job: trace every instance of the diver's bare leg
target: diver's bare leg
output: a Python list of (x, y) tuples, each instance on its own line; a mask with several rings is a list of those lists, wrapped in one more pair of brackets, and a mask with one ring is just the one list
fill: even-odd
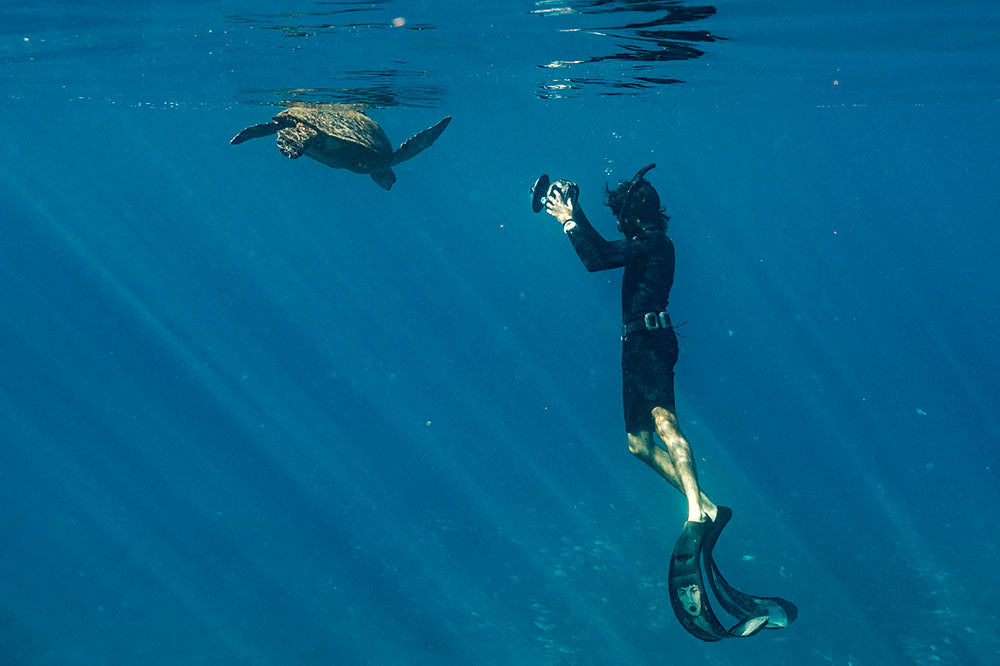
[[(687, 496), (683, 479), (670, 453), (665, 449), (655, 444), (651, 431), (645, 430), (636, 433), (628, 433), (629, 451), (648, 465), (681, 492)], [(700, 494), (700, 506), (705, 508), (704, 512), (714, 519), (716, 512), (716, 507), (704, 494)], [(700, 508), (698, 520), (702, 520)], [(689, 514), (691, 513), (689, 500)]]
[(665, 445), (673, 466), (673, 473), (677, 480), (674, 484), (687, 498), (689, 509), (688, 521), (715, 520), (718, 508), (700, 490), (695, 462), (690, 444), (681, 431), (676, 416), (673, 412), (662, 407), (654, 407), (652, 413), (658, 434)]

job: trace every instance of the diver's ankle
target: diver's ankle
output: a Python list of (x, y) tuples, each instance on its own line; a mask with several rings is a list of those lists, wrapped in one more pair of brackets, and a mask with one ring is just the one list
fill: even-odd
[(718, 508), (714, 503), (708, 502), (704, 502), (697, 506), (693, 506), (689, 507), (688, 522), (714, 522), (718, 514)]

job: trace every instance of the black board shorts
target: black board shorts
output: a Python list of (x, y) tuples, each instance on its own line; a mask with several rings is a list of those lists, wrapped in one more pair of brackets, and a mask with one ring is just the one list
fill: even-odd
[(626, 432), (636, 434), (643, 430), (656, 430), (651, 411), (658, 406), (675, 412), (674, 369), (679, 353), (677, 338), (672, 328), (631, 333), (622, 340), (623, 397)]

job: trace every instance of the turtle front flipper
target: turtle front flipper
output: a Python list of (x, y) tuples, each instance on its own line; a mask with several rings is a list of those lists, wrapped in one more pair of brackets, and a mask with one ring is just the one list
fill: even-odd
[(404, 142), (400, 147), (393, 155), (391, 165), (396, 165), (415, 156), (430, 146), (441, 134), (447, 126), (451, 119), (450, 115), (433, 126), (418, 133)]
[(396, 180), (396, 177), (393, 171), (388, 167), (381, 170), (372, 171), (370, 175), (375, 182), (381, 187), (387, 191), (391, 189)]
[(276, 122), (254, 125), (246, 128), (230, 140), (230, 144), (239, 144), (251, 139), (264, 137), (273, 135), (277, 133), (281, 126)]

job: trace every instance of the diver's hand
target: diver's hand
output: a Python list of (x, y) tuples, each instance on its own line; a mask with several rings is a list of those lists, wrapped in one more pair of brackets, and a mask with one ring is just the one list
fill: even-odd
[(575, 183), (565, 180), (560, 180), (553, 183), (548, 190), (545, 207), (547, 212), (558, 220), (564, 226), (573, 219), (578, 212), (582, 212), (578, 203), (578, 187)]

